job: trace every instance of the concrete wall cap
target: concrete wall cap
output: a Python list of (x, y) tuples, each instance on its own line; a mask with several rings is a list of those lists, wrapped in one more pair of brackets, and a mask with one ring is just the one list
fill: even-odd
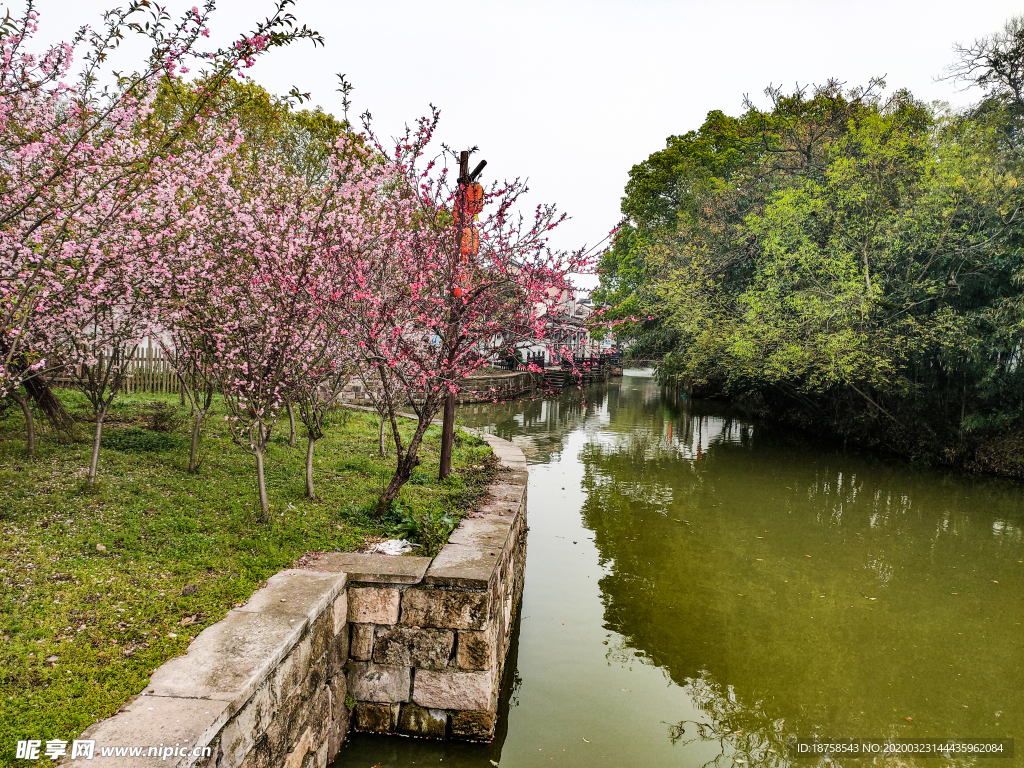
[(232, 704), (232, 712), (246, 702), (280, 662), (296, 644), (308, 624), (305, 618), (291, 618), (286, 614), (268, 614), (232, 611), (221, 621), (205, 629), (190, 646), (186, 654), (168, 661), (155, 671), (146, 690), (150, 695), (222, 700)]
[(277, 573), (269, 578), (265, 587), (254, 593), (247, 603), (236, 610), (242, 612), (277, 614), (284, 614), (290, 617), (303, 616), (311, 622), (321, 615), (334, 600), (345, 588), (347, 577), (345, 573), (314, 571), (302, 569), (289, 569)]
[(434, 560), (425, 577), (425, 583), (432, 585), (439, 585), (477, 589), (482, 589), (488, 586), (501, 559), (502, 548), (489, 546), (475, 542), (467, 544), (448, 543)]
[(322, 553), (313, 564), (317, 569), (347, 573), (351, 582), (376, 583), (417, 584), (421, 582), (431, 562), (431, 558), (405, 555), (399, 556), (365, 553), (331, 553)]
[[(120, 714), (91, 726), (82, 736), (87, 739), (96, 739), (97, 745), (94, 758), (86, 763), (92, 768), (123, 768), (129, 764), (134, 768), (169, 768), (190, 768), (207, 760), (203, 756), (162, 757), (102, 757), (99, 753), (100, 746), (155, 746), (161, 743), (172, 747), (176, 744), (200, 748), (208, 746), (229, 719), (229, 706), (228, 702), (172, 697), (140, 696), (124, 706)], [(80, 761), (76, 760), (65, 764), (76, 765)]]
[(514, 515), (502, 515), (495, 513), (464, 519), (449, 538), (449, 544), (457, 544), (481, 547), (503, 549), (506, 545), (508, 537), (514, 523)]
[(518, 462), (520, 461), (525, 463), (526, 459), (523, 451), (512, 443), (489, 433), (480, 433), (481, 438), (489, 444), (500, 459), (506, 459)]

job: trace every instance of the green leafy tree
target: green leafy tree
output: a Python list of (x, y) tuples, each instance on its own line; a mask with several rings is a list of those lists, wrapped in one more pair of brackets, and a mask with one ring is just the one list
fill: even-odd
[(849, 91), (834, 81), (809, 91), (766, 89), (772, 106), (763, 111), (750, 102), (740, 119), (713, 113), (699, 131), (670, 139), (668, 147), (634, 168), (622, 207), (627, 219), (601, 263), (601, 288), (594, 294), (611, 318), (638, 317), (615, 330), (636, 349), (657, 353), (661, 379), (679, 383), (695, 394), (725, 394), (763, 415), (913, 455), (1024, 474), (1024, 463), (1009, 457), (1023, 432), (1024, 378), (1020, 365), (1024, 308), (1022, 296), (1020, 158), (1010, 85), (978, 107), (961, 114), (923, 104), (903, 90), (883, 99), (881, 80)]

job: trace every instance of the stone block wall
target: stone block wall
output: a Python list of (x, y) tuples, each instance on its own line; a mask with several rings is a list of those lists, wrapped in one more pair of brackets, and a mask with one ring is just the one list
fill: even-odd
[[(87, 764), (100, 768), (108, 766), (206, 768), (324, 768), (335, 756), (348, 730), (346, 661), (348, 653), (346, 574), (295, 569), (278, 573), (242, 607), (229, 612), (225, 619), (205, 629), (193, 642), (185, 655), (168, 661), (156, 670), (144, 692), (127, 703), (119, 713), (90, 727), (80, 738), (96, 740), (95, 757)], [(159, 747), (168, 754), (102, 757), (100, 747)]]
[(496, 398), (502, 400), (518, 397), (535, 390), (543, 381), (543, 374), (526, 371), (510, 371), (506, 372), (480, 373), (467, 379), (456, 399), (459, 404), (490, 402)]
[(353, 726), (361, 731), (468, 740), (489, 740), (494, 734), (500, 682), (511, 636), (513, 621), (522, 594), (526, 546), (526, 461), (521, 451), (505, 441), (485, 435), (504, 467), (499, 480), (490, 487), (490, 502), (460, 524), (436, 558), (338, 553), (326, 553), (310, 565), (318, 570), (348, 573), (349, 660), (347, 667), (349, 694), (355, 701)]
[[(492, 371), (488, 373), (480, 373), (467, 379), (461, 392), (456, 397), (458, 404), (490, 402), (496, 398), (502, 400), (517, 397), (533, 391), (544, 381), (544, 375), (527, 371)], [(339, 401), (358, 406), (372, 406), (372, 399), (364, 384), (358, 377), (354, 377), (343, 389), (339, 396)]]

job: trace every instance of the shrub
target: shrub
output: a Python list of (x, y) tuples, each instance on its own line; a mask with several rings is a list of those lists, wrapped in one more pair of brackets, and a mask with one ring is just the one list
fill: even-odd
[(392, 510), (399, 512), (399, 521), (393, 528), (394, 534), (399, 538), (411, 540), (421, 544), (424, 549), (423, 555), (433, 556), (446, 544), (449, 536), (458, 521), (445, 510), (439, 509), (414, 511), (400, 506), (396, 503)]
[(126, 453), (165, 452), (184, 446), (182, 436), (133, 427), (109, 431), (104, 435), (101, 442), (102, 447)]
[(147, 405), (144, 412), (144, 419), (146, 428), (154, 432), (167, 433), (174, 433), (184, 424), (184, 418), (174, 406), (163, 402), (156, 402)]

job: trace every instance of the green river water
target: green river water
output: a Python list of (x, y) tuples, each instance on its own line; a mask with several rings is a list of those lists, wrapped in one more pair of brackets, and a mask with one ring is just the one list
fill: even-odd
[[(1024, 765), (1024, 488), (1018, 484), (921, 470), (877, 456), (840, 452), (804, 440), (774, 436), (731, 414), (724, 404), (689, 400), (637, 371), (620, 379), (550, 399), (465, 407), (462, 420), (517, 443), (530, 461), (527, 568), (522, 608), (503, 683), (498, 736), (488, 745), (351, 734), (335, 768), (424, 766), (533, 768), (543, 766), (815, 766), (815, 760), (790, 760), (785, 745), (787, 737), (1016, 738), (1016, 758), (976, 760), (915, 759), (874, 765)], [(832, 765), (869, 764), (841, 759)]]

